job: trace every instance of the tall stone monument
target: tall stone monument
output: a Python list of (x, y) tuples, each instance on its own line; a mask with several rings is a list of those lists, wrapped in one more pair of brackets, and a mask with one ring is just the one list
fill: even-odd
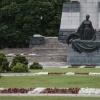
[(62, 12), (61, 21), (60, 29), (59, 34), (59, 40), (65, 43), (66, 43), (66, 37), (71, 33), (77, 30), (79, 26), (84, 19), (87, 14), (89, 14), (91, 16), (90, 19), (92, 22), (94, 29), (96, 29), (98, 32), (100, 29), (100, 0), (71, 0), (71, 2), (67, 2), (63, 4)]
[(86, 15), (86, 18), (81, 24), (77, 30), (77, 32), (75, 32), (69, 35), (67, 39), (67, 42), (69, 46), (67, 56), (67, 65), (74, 65), (74, 66), (78, 65), (78, 66), (82, 65), (86, 66), (84, 65), (93, 66), (99, 66), (100, 64), (100, 40), (98, 34), (99, 33), (95, 30), (94, 29), (92, 25), (92, 22), (89, 20), (90, 16), (88, 15)]
[[(100, 31), (99, 33), (100, 27), (100, 0), (71, 0), (71, 2), (63, 4), (62, 14), (60, 30), (59, 35), (59, 40), (66, 43), (66, 39), (67, 37), (67, 42), (69, 45), (67, 56), (67, 65), (72, 65), (77, 66), (75, 65), (81, 66), (79, 65), (88, 66), (100, 66), (100, 41), (99, 37)], [(85, 17), (86, 15), (86, 19), (85, 21)], [(89, 21), (89, 17), (90, 15), (90, 19)]]

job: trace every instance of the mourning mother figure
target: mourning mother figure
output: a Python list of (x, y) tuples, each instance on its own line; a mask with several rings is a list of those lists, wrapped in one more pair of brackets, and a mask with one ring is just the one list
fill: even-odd
[(90, 16), (88, 15), (86, 15), (86, 20), (84, 20), (78, 29), (77, 32), (78, 33), (80, 38), (83, 40), (90, 40), (94, 37), (95, 33), (94, 28), (93, 30), (92, 22), (89, 20)]

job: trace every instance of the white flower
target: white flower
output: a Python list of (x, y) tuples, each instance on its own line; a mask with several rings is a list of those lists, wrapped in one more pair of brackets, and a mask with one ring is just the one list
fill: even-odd
[(81, 91), (80, 89), (79, 94), (100, 94), (100, 89), (90, 88), (81, 88)]
[(0, 90), (4, 90), (4, 88), (0, 88)]
[(89, 75), (100, 75), (100, 73), (96, 73), (90, 72)]
[(39, 87), (34, 89), (33, 90), (28, 92), (28, 94), (37, 94), (43, 91), (44, 90), (46, 89), (44, 88)]
[(64, 75), (74, 75), (76, 73), (72, 72), (68, 72)]
[(34, 75), (48, 75), (48, 72), (37, 72), (39, 73), (34, 73)]

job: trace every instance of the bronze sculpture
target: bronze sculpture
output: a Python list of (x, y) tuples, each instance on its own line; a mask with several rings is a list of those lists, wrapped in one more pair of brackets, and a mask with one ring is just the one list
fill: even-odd
[(95, 32), (93, 28), (92, 23), (89, 19), (91, 17), (88, 15), (86, 15), (86, 20), (84, 20), (80, 26), (77, 31), (77, 33), (79, 33), (81, 39), (84, 40), (91, 40), (94, 36)]
[(90, 16), (88, 15), (86, 15), (86, 21), (85, 19), (79, 27), (77, 31), (78, 32), (73, 33), (68, 36), (66, 40), (68, 45), (71, 44), (73, 49), (78, 52), (80, 53), (83, 52), (92, 52), (99, 49), (100, 47), (100, 41), (98, 41), (99, 39), (98, 34), (93, 28), (92, 23), (89, 19)]

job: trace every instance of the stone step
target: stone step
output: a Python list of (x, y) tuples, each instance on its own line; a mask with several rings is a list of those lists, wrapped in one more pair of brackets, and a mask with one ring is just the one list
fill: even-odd
[(66, 48), (68, 46), (66, 45), (56, 44), (55, 46), (55, 43), (51, 43), (53, 44), (46, 44), (34, 47), (34, 48), (38, 47), (36, 48)]
[(48, 54), (46, 53), (55, 54), (59, 54), (66, 53), (67, 49), (65, 48), (49, 48), (51, 49), (45, 48), (40, 48), (36, 49), (38, 48), (34, 48), (32, 49), (9, 49), (0, 51), (0, 52), (4, 52), (6, 55), (9, 54), (19, 54), (17, 53), (22, 54), (28, 54), (26, 55), (31, 54), (36, 54), (34, 53), (39, 54), (46, 54), (44, 53)]
[(45, 37), (45, 44), (39, 46), (38, 44), (38, 46), (34, 46), (32, 49), (28, 48), (12, 48), (10, 49), (8, 48), (0, 50), (0, 52), (4, 52), (6, 55), (9, 61), (11, 62), (13, 58), (15, 55), (15, 54), (19, 54), (18, 53), (23, 55), (27, 57), (25, 58), (27, 58), (29, 63), (36, 61), (41, 62), (42, 62), (43, 66), (53, 66), (51, 67), (57, 66), (61, 66), (66, 65), (67, 53), (66, 54), (67, 50), (67, 45), (62, 43), (58, 41), (58, 37)]
[[(39, 62), (43, 67), (44, 68), (59, 68), (65, 66), (66, 66), (66, 62)], [(31, 63), (29, 65), (33, 63), (31, 61)]]
[(45, 40), (45, 45), (44, 43), (43, 48), (44, 46), (47, 47), (66, 47), (68, 45), (66, 44), (61, 43), (58, 39), (58, 37), (46, 37)]
[[(36, 61), (41, 62), (66, 62), (66, 59), (67, 55), (35, 55), (33, 56), (26, 56), (26, 58), (27, 58), (29, 63), (32, 62)], [(8, 60), (8, 61), (12, 61), (13, 57), (14, 56), (7, 56)]]
[(66, 54), (67, 50), (65, 49), (36, 49), (32, 51), (34, 52), (32, 53), (41, 54)]

